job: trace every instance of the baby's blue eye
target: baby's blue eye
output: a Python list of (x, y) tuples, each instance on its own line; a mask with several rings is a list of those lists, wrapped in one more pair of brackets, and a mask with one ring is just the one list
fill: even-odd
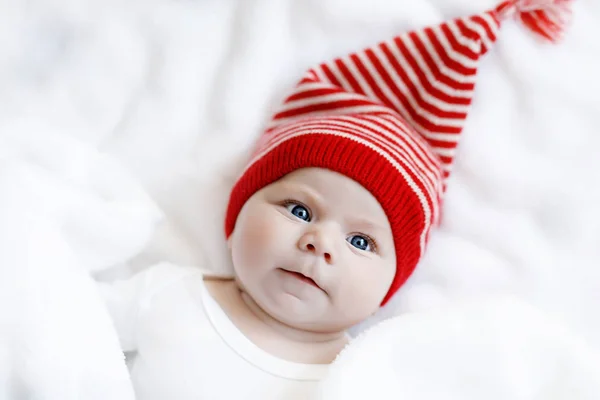
[(361, 250), (367, 251), (371, 251), (373, 250), (369, 239), (364, 236), (360, 235), (352, 235), (347, 238), (347, 241), (353, 246)]
[(310, 220), (310, 214), (307, 208), (302, 205), (300, 205), (295, 203), (291, 203), (286, 205), (287, 210), (293, 215), (298, 218), (304, 221), (309, 222)]

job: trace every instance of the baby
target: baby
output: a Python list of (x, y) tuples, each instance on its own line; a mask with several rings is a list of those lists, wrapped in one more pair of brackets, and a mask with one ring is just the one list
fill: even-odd
[[(478, 60), (496, 39), (501, 19), (515, 12), (536, 32), (554, 41), (559, 33), (555, 19), (541, 18), (544, 12), (535, 10), (535, 2), (527, 1), (528, 11), (519, 10), (520, 1), (506, 1), (494, 10), (404, 35), (365, 50), (310, 68), (271, 120), (257, 144), (252, 158), (232, 189), (226, 215), (225, 228), (235, 276), (215, 276), (196, 268), (163, 264), (151, 267), (127, 280), (101, 287), (124, 350), (133, 356), (127, 362), (138, 399), (313, 399), (329, 365), (349, 341), (346, 330), (372, 315), (393, 296), (414, 270), (424, 251), (431, 228), (439, 222), (441, 199), (473, 93)], [(534, 22), (527, 15), (537, 12)]]

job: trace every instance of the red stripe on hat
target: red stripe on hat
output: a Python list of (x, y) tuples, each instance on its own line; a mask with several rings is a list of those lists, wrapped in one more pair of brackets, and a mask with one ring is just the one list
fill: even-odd
[[(478, 15), (471, 17), (472, 20), (478, 24), (483, 27), (487, 35), (487, 37), (490, 41), (494, 42), (497, 38), (494, 32), (496, 30), (491, 27), (489, 22), (485, 19), (482, 17)], [(487, 14), (491, 17), (490, 18), (494, 19), (494, 18), (491, 14)], [(496, 25), (497, 29), (498, 25)]]
[[(428, 155), (432, 153), (435, 154), (436, 160), (431, 159), (435, 164), (437, 169), (441, 166), (440, 159), (442, 156), (435, 148), (444, 148), (453, 149), (457, 146), (460, 135), (456, 134), (457, 135), (451, 135), (453, 140), (449, 141), (440, 141), (433, 139), (426, 139), (419, 135), (413, 136), (415, 139), (422, 139), (426, 144), (427, 148), (424, 153)], [(387, 120), (389, 122), (397, 126), (398, 122), (396, 118), (383, 117), (381, 119)], [(418, 140), (414, 140), (413, 142), (416, 146), (419, 142)], [(405, 128), (398, 127), (404, 132)], [(443, 156), (447, 160), (448, 156)], [(445, 164), (449, 163), (447, 161), (443, 163)]]
[(443, 164), (452, 164), (453, 160), (453, 157), (443, 156), (439, 156), (439, 157)]
[[(469, 47), (464, 45), (460, 43), (455, 35), (451, 30), (447, 24), (442, 24), (440, 27), (441, 31), (450, 44), (453, 49), (458, 52), (465, 56), (474, 61), (478, 60), (479, 54), (472, 51)], [(466, 37), (462, 40), (467, 40), (471, 41), (472, 40)]]
[(454, 21), (457, 27), (459, 28), (460, 32), (463, 36), (468, 38), (474, 41), (481, 43), (481, 40), (478, 34), (469, 28), (465, 23), (463, 19), (456, 19)]
[[(339, 88), (331, 87), (321, 88), (311, 89), (303, 91), (298, 92), (291, 95), (286, 99), (286, 103), (298, 100), (301, 100), (309, 98), (318, 97), (330, 94), (340, 92)], [(309, 83), (314, 83), (314, 81), (310, 81)]]
[(286, 118), (300, 116), (316, 112), (329, 111), (335, 110), (339, 111), (345, 108), (369, 105), (373, 102), (363, 99), (357, 98), (355, 99), (341, 100), (329, 103), (318, 103), (277, 113), (273, 118), (276, 119)]
[(437, 79), (452, 88), (459, 90), (470, 91), (474, 90), (474, 84), (469, 82), (459, 82), (446, 75), (437, 64), (420, 39), (415, 32), (411, 32), (408, 36), (417, 49), (419, 53), (426, 63), (431, 71)]
[[(350, 86), (350, 87), (346, 89), (358, 94), (365, 95), (363, 90), (353, 75), (348, 69), (345, 60), (341, 59), (336, 59), (334, 63), (330, 68), (337, 67), (339, 71), (346, 80)], [(372, 103), (376, 99), (370, 98)]]
[[(402, 105), (406, 112), (399, 112), (403, 117), (412, 120), (423, 127), (425, 129), (429, 131), (443, 133), (456, 133), (460, 132), (461, 128), (441, 125), (436, 124), (423, 116), (408, 102), (407, 97), (403, 95), (382, 66), (377, 57), (373, 57), (372, 61), (383, 81), (378, 83), (385, 86), (391, 90), (395, 97)], [(388, 60), (396, 72), (402, 69), (394, 58), (393, 58)], [(371, 76), (371, 81), (372, 85), (377, 86), (377, 83), (374, 83)], [(428, 107), (427, 111), (434, 110)]]
[(322, 71), (323, 71), (327, 78), (332, 84), (341, 88), (342, 86), (341, 82), (339, 82), (336, 76), (331, 71), (326, 63), (319, 64)]
[[(402, 96), (403, 104), (413, 110), (411, 114), (416, 112), (405, 99), (409, 96), (413, 97), (420, 108), (429, 112), (440, 118), (457, 119), (462, 119), (466, 118), (466, 113), (460, 113), (442, 110), (424, 99), (403, 68), (395, 57), (391, 60), (388, 55), (384, 53), (401, 81), (405, 84), (408, 90), (408, 95), (404, 94)], [(389, 75), (379, 59), (372, 50), (368, 50), (366, 54), (389, 87), (394, 87), (398, 91), (400, 90), (393, 79)], [(432, 97), (436, 97), (434, 95), (428, 92)]]
[[(425, 138), (420, 135), (415, 131), (411, 136), (414, 146), (419, 149), (427, 158), (429, 164), (434, 165), (438, 168), (439, 166), (439, 159), (435, 155), (431, 154), (431, 149), (429, 144)], [(403, 121), (394, 116), (381, 116), (378, 123), (385, 125), (383, 121), (394, 126), (399, 130), (405, 132), (409, 132), (414, 131), (414, 128), (405, 126)]]
[(458, 143), (458, 139), (460, 136), (458, 133), (456, 136), (455, 134), (456, 140), (457, 141), (443, 141), (431, 139), (428, 139), (429, 145), (435, 148), (450, 149), (455, 149)]
[(460, 61), (453, 59), (440, 42), (435, 34), (431, 28), (429, 28), (424, 30), (426, 36), (436, 52), (438, 56), (442, 61), (446, 67), (463, 76), (468, 77), (476, 75), (476, 69), (470, 67), (463, 64)]
[[(421, 84), (427, 91), (440, 100), (450, 104), (465, 105), (470, 105), (470, 97), (461, 97), (448, 95), (434, 86), (433, 82), (427, 78), (424, 72), (420, 67), (415, 59), (402, 40), (397, 39), (393, 42), (409, 64)], [(383, 44), (381, 48), (389, 59), (396, 59), (387, 44)]]
[[(356, 121), (356, 124), (376, 136), (383, 136), (380, 131), (388, 131), (393, 137), (393, 139), (386, 138), (390, 143), (391, 148), (407, 160), (412, 160), (411, 165), (422, 177), (424, 183), (427, 187), (427, 191), (431, 197), (436, 191), (436, 180), (439, 180), (438, 172), (439, 170), (439, 163), (438, 161), (428, 157), (422, 152), (418, 150), (418, 146), (413, 139), (413, 135), (408, 133), (401, 135), (394, 134), (387, 126), (379, 121), (381, 118), (365, 118), (363, 122)], [(369, 123), (377, 127), (377, 129), (372, 128)]]
[[(362, 61), (358, 56), (354, 55), (350, 58), (354, 64), (356, 68), (364, 79), (369, 88), (378, 99), (384, 104), (390, 108), (397, 111), (397, 108), (393, 102), (389, 97), (385, 95), (381, 87), (374, 83), (374, 80), (371, 74), (366, 68)], [(367, 50), (368, 55), (369, 50)]]

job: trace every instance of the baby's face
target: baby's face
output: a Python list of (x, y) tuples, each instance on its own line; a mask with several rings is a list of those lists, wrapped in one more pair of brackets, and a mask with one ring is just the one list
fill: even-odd
[(392, 232), (385, 213), (376, 199), (358, 183), (340, 174), (325, 169), (309, 168), (296, 171), (255, 193), (245, 204), (239, 215), (229, 243), (237, 279), (245, 290), (262, 309), (276, 319), (295, 328), (321, 332), (333, 332), (346, 329), (365, 319), (376, 311), (390, 286), (396, 270), (396, 263)]

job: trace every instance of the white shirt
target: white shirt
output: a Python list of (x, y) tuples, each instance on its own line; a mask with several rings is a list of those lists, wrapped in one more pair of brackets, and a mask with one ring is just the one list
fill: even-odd
[(127, 280), (109, 284), (99, 284), (113, 319), (124, 351), (135, 351), (134, 358), (129, 362), (130, 372), (137, 399), (143, 400), (190, 399), (259, 399), (263, 400), (278, 399), (312, 399), (315, 395), (319, 381), (325, 377), (328, 366), (296, 363), (278, 358), (261, 349), (248, 339), (232, 322), (208, 292), (204, 284), (202, 271), (197, 268), (160, 264), (142, 272)]

